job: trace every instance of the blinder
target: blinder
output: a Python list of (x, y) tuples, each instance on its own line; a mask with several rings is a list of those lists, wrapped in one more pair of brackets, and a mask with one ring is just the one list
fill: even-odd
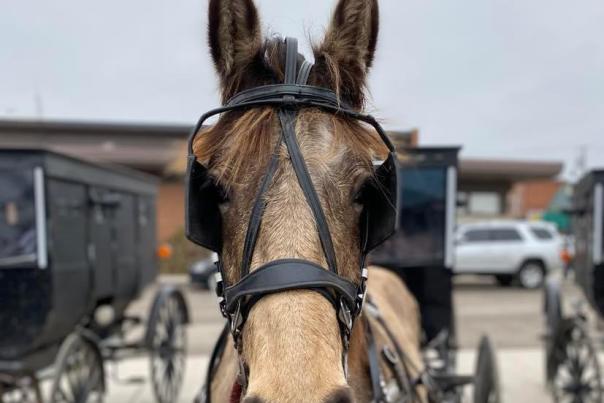
[(391, 152), (385, 161), (375, 170), (374, 175), (367, 180), (361, 191), (361, 199), (363, 206), (363, 210), (360, 218), (362, 246), (363, 253), (367, 254), (381, 244), (391, 236), (396, 229), (397, 224), (398, 200), (397, 165), (395, 154)]
[[(282, 134), (277, 146), (286, 145), (299, 184), (315, 219), (318, 233), (327, 262), (327, 269), (308, 261), (293, 259), (272, 261), (250, 273), (251, 261), (266, 202), (264, 195), (269, 187), (278, 164), (278, 152), (274, 153), (261, 184), (251, 214), (244, 247), (244, 253), (239, 282), (227, 285), (220, 281), (217, 288), (222, 313), (228, 319), (236, 346), (241, 354), (241, 332), (249, 312), (257, 301), (266, 295), (292, 290), (313, 290), (324, 296), (335, 307), (343, 343), (343, 366), (347, 372), (347, 349), (354, 319), (360, 314), (366, 291), (367, 271), (364, 267), (366, 255), (395, 232), (397, 223), (397, 170), (395, 149), (380, 125), (372, 116), (362, 114), (347, 106), (332, 90), (305, 85), (313, 65), (305, 61), (300, 65), (296, 39), (287, 38), (286, 45), (285, 83), (264, 86), (241, 92), (221, 107), (203, 115), (189, 138), (186, 192), (186, 236), (193, 242), (221, 254), (222, 250), (222, 219), (219, 207), (223, 199), (223, 191), (210, 176), (208, 169), (197, 161), (193, 151), (194, 142), (205, 121), (212, 116), (231, 111), (270, 106), (278, 108)], [(317, 194), (295, 136), (295, 119), (300, 108), (319, 108), (329, 113), (355, 119), (371, 125), (389, 150), (388, 157), (377, 168), (361, 189), (360, 200), (363, 206), (359, 224), (362, 258), (360, 262), (361, 280), (358, 285), (339, 275), (331, 235)], [(221, 276), (225, 278), (220, 260), (218, 264)], [(241, 373), (244, 385), (246, 373)]]
[(222, 201), (222, 189), (214, 181), (209, 174), (208, 169), (197, 161), (194, 155), (189, 155), (187, 165), (187, 178), (185, 192), (186, 196), (185, 203), (186, 214), (185, 229), (188, 239), (197, 244), (213, 251), (220, 252), (222, 248), (222, 218), (219, 206)]

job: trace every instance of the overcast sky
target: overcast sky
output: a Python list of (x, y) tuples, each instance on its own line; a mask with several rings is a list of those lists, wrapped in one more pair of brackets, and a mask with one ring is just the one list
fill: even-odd
[[(567, 162), (567, 177), (582, 146), (587, 150), (588, 166), (604, 166), (604, 0), (463, 0), (381, 0), (381, 32), (377, 59), (371, 76), (372, 112), (381, 118), (388, 129), (420, 128), (423, 145), (463, 145), (465, 157), (528, 158)], [(217, 85), (205, 41), (207, 0), (2, 0), (0, 7), (0, 117), (168, 123), (193, 123), (200, 113), (218, 104)], [(325, 0), (255, 0), (261, 11), (265, 32), (320, 39), (335, 2)]]

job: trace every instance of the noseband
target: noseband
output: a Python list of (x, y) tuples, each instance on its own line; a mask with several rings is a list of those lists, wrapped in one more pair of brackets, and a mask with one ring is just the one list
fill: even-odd
[[(228, 101), (225, 106), (211, 111), (201, 117), (189, 140), (189, 156), (187, 176), (187, 209), (186, 234), (191, 241), (220, 253), (222, 252), (222, 223), (218, 206), (218, 186), (209, 175), (207, 168), (197, 162), (193, 149), (195, 137), (209, 117), (230, 111), (270, 106), (277, 108), (282, 132), (259, 187), (250, 217), (245, 240), (239, 281), (233, 284), (218, 283), (217, 290), (221, 311), (226, 319), (240, 357), (240, 382), (245, 390), (247, 383), (246, 370), (241, 359), (242, 345), (242, 331), (251, 308), (264, 296), (291, 290), (313, 290), (325, 297), (335, 309), (340, 329), (343, 348), (342, 360), (344, 371), (347, 377), (347, 356), (352, 327), (362, 308), (366, 292), (367, 271), (365, 261), (367, 253), (386, 239), (395, 231), (397, 219), (397, 185), (395, 149), (382, 128), (373, 117), (359, 113), (340, 101), (332, 90), (306, 85), (313, 66), (305, 60), (298, 67), (299, 56), (296, 39), (286, 38), (285, 79), (283, 84), (262, 86), (241, 92)], [(296, 138), (295, 125), (299, 110), (310, 107), (318, 108), (329, 113), (356, 119), (373, 126), (389, 150), (388, 158), (377, 167), (373, 175), (364, 186), (362, 198), (364, 207), (360, 224), (362, 258), (359, 263), (361, 281), (356, 284), (338, 274), (336, 256), (328, 224)], [(252, 259), (267, 201), (265, 197), (279, 164), (279, 150), (284, 142), (299, 184), (313, 215), (320, 241), (327, 263), (327, 269), (307, 260), (287, 259), (272, 261), (250, 272)], [(222, 279), (226, 279), (223, 267), (219, 258), (218, 267)], [(206, 392), (209, 397), (209, 383)]]

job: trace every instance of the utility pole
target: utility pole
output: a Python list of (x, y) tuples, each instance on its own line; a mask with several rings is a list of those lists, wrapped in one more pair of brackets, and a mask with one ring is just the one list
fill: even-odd
[(577, 151), (577, 155), (575, 159), (573, 168), (571, 172), (573, 182), (576, 182), (586, 173), (588, 164), (588, 146), (584, 144), (579, 146)]

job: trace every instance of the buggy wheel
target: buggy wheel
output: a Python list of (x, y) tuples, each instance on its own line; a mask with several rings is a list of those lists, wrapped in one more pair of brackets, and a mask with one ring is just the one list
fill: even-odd
[(103, 359), (93, 336), (85, 332), (76, 332), (68, 336), (61, 346), (55, 364), (55, 373), (50, 392), (49, 403), (99, 403), (103, 401), (105, 386)]
[(592, 342), (583, 327), (574, 321), (569, 321), (557, 350), (558, 359), (551, 385), (554, 402), (559, 403), (602, 403), (602, 383), (597, 355)]
[(176, 291), (163, 290), (158, 293), (153, 304), (148, 324), (147, 335), (147, 346), (149, 350), (151, 375), (153, 388), (157, 403), (171, 403), (176, 401), (182, 383), (185, 368), (186, 346), (186, 330), (187, 314), (182, 295)]
[(0, 373), (0, 403), (43, 403), (42, 397), (37, 379), (35, 376), (27, 376), (19, 379), (9, 378), (3, 379)]
[(544, 308), (546, 321), (545, 338), (545, 358), (546, 380), (548, 384), (551, 384), (559, 363), (558, 358), (559, 354), (557, 353), (559, 341), (560, 328), (562, 321), (562, 306), (560, 292), (560, 284), (556, 279), (548, 279), (544, 288)]
[(475, 372), (473, 402), (476, 403), (500, 403), (500, 395), (498, 373), (495, 353), (489, 338), (486, 336), (482, 336), (479, 346)]

